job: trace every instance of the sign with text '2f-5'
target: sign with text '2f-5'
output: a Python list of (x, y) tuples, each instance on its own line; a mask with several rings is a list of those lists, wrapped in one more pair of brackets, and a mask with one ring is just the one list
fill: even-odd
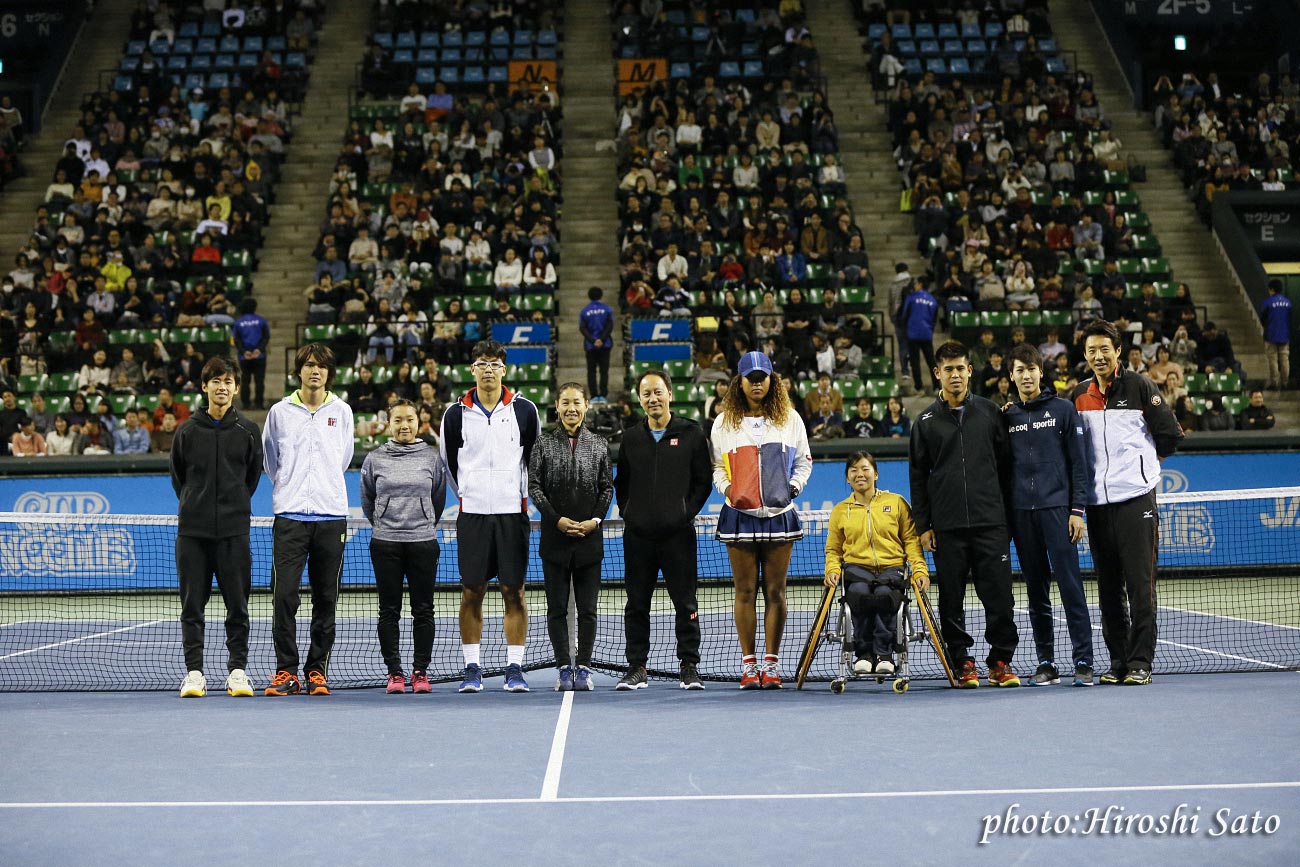
[(683, 341), (691, 339), (691, 323), (689, 319), (679, 318), (664, 318), (660, 319), (633, 319), (630, 323), (630, 339), (634, 342)]
[(551, 326), (547, 323), (527, 322), (505, 322), (491, 324), (491, 339), (506, 345), (517, 344), (528, 344), (549, 343), (553, 341)]

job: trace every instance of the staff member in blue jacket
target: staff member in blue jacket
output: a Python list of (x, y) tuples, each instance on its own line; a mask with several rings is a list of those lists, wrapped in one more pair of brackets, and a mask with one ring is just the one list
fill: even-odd
[(599, 287), (591, 287), (588, 292), (589, 304), (580, 312), (579, 329), (583, 337), (588, 369), (588, 390), (594, 402), (606, 403), (607, 395), (614, 316), (612, 309), (603, 302), (603, 290)]
[(335, 636), (335, 616), (345, 548), (348, 507), (345, 474), (353, 458), (353, 413), (345, 401), (329, 391), (337, 368), (333, 352), (326, 344), (312, 343), (298, 349), (294, 367), (301, 386), (270, 408), (263, 433), (264, 466), (273, 486), (273, 636), (278, 668), (264, 694), (283, 697), (303, 691), (298, 675), (299, 655), (296, 625), (302, 573), (306, 566), (312, 596), (311, 641), (303, 668), (309, 695), (329, 695), (327, 668)]
[(249, 535), (252, 497), (260, 481), (263, 461), (261, 437), (256, 424), (240, 415), (233, 405), (239, 390), (240, 368), (232, 360), (219, 356), (206, 362), (201, 374), (202, 388), (208, 399), (208, 407), (198, 410), (175, 431), (170, 457), (171, 481), (179, 500), (176, 558), (181, 602), (181, 629), (187, 672), (180, 693), (182, 697), (202, 697), (207, 692), (203, 668), (205, 609), (211, 594), (214, 574), (226, 608), (225, 632), (228, 655), (227, 692), (233, 696), (253, 696), (253, 688), (246, 674), (249, 630), (248, 602), (251, 590), (251, 555)]
[[(922, 370), (919, 359), (924, 354), (927, 372), (934, 370), (936, 365), (933, 344), (933, 337), (939, 309), (938, 302), (930, 292), (924, 278), (916, 278), (912, 292), (905, 296), (900, 313), (900, 318), (906, 333), (914, 385), (918, 393), (922, 388)], [(931, 379), (932, 389), (938, 389), (937, 380)]]
[(1030, 618), (1040, 665), (1030, 679), (1032, 685), (1050, 685), (1060, 683), (1060, 672), (1055, 664), (1053, 615), (1049, 588), (1054, 576), (1058, 585), (1072, 646), (1075, 686), (1092, 686), (1094, 677), (1091, 625), (1080, 569), (1077, 545), (1084, 535), (1084, 518), (1088, 487), (1087, 453), (1082, 422), (1073, 404), (1042, 388), (1042, 357), (1037, 347), (1021, 342), (1010, 351), (1011, 376), (1020, 396), (1005, 409), (1012, 463), (1012, 531), (1028, 593)]
[(1283, 291), (1281, 279), (1273, 278), (1268, 283), (1268, 295), (1261, 304), (1260, 317), (1263, 325), (1268, 373), (1266, 388), (1286, 389), (1290, 382), (1290, 368), (1289, 355), (1292, 326), (1291, 320), (1292, 302)]
[[(602, 523), (614, 496), (607, 441), (583, 426), (588, 404), (587, 393), (578, 382), (567, 382), (560, 385), (556, 405), (560, 423), (551, 433), (541, 436), (532, 451), (528, 476), (529, 494), (542, 515), (540, 549), (547, 599), (547, 625), (558, 668), (557, 691), (594, 689), (591, 670), (598, 615), (597, 609), (604, 552)], [(571, 586), (578, 618), (576, 656), (571, 653), (568, 614)]]
[(374, 572), (379, 605), (378, 640), (388, 672), (387, 694), (404, 694), (407, 685), (398, 647), (404, 578), (410, 592), (413, 644), (411, 691), (416, 694), (432, 692), (427, 674), (435, 635), (434, 590), (440, 549), (435, 532), (445, 504), (445, 469), (437, 448), (418, 437), (419, 419), (414, 402), (401, 398), (388, 408), (390, 440), (367, 455), (362, 467), (360, 490), (363, 513), (373, 528), (369, 551)]

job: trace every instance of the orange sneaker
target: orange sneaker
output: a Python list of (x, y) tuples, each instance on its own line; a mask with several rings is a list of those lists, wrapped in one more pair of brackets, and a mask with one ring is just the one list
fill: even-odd
[(325, 675), (321, 672), (317, 671), (313, 671), (308, 674), (308, 695), (315, 696), (326, 696), (330, 694)]
[(270, 684), (263, 693), (267, 696), (285, 696), (299, 694), (302, 689), (300, 680), (296, 675), (285, 670), (277, 670)]
[(1021, 681), (1006, 662), (999, 661), (990, 666), (988, 674), (988, 684), (1001, 687), (1017, 687), (1021, 685)]
[(958, 688), (969, 689), (979, 688), (980, 682), (979, 673), (974, 660), (967, 659), (963, 664), (958, 674), (957, 681)]
[(757, 664), (753, 662), (749, 662), (744, 664), (740, 681), (740, 689), (745, 690), (756, 690), (762, 688), (762, 678), (761, 673)]

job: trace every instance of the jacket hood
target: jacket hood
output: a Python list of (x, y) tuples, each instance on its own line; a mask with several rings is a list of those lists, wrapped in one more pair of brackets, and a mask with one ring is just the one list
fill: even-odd
[(389, 440), (380, 447), (380, 451), (386, 455), (390, 455), (394, 457), (400, 457), (416, 453), (433, 448), (428, 442), (417, 438), (413, 443), (399, 443), (393, 440)]

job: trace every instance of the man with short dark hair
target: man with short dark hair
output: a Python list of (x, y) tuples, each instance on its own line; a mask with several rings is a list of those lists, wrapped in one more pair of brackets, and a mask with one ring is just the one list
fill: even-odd
[(696, 670), (699, 660), (700, 634), (696, 596), (697, 574), (696, 534), (693, 522), (712, 490), (712, 465), (708, 440), (698, 423), (671, 412), (672, 381), (663, 370), (644, 371), (635, 388), (646, 418), (624, 431), (614, 482), (618, 507), (625, 523), (624, 548), (627, 600), (624, 612), (628, 671), (615, 688), (623, 692), (647, 687), (646, 665), (649, 657), (651, 602), (660, 570), (674, 607), (681, 689), (702, 689)]
[(17, 404), (16, 394), (12, 388), (4, 388), (0, 395), (0, 442), (7, 443), (11, 440), (12, 436), (19, 431), (23, 420), (27, 417), (27, 411)]
[(978, 688), (980, 677), (969, 647), (974, 643), (965, 626), (964, 597), (969, 576), (985, 609), (989, 685), (1016, 687), (1021, 682), (1010, 666), (1019, 638), (1013, 614), (1006, 501), (1010, 483), (1010, 457), (1005, 426), (999, 408), (989, 400), (970, 393), (971, 370), (965, 345), (949, 340), (937, 349), (935, 375), (940, 383), (940, 395), (912, 424), (909, 449), (909, 468), (913, 511), (922, 546), (934, 554), (939, 590), (939, 614), (948, 656), (961, 688)]
[(160, 427), (151, 432), (150, 439), (150, 451), (156, 453), (170, 453), (173, 447), (175, 433), (178, 427), (176, 416), (174, 412), (169, 411), (163, 414), (163, 420)]
[(345, 474), (353, 460), (353, 411), (343, 399), (329, 391), (337, 369), (334, 354), (326, 344), (312, 343), (299, 349), (294, 364), (300, 387), (273, 405), (267, 415), (263, 437), (264, 467), (273, 487), (273, 636), (278, 668), (265, 693), (269, 696), (284, 696), (301, 693), (296, 622), (303, 568), (307, 569), (312, 596), (311, 641), (303, 668), (309, 695), (329, 695), (327, 668), (335, 634), (335, 616), (344, 555), (348, 501)]
[(588, 293), (589, 303), (580, 313), (580, 331), (584, 339), (584, 348), (587, 360), (588, 389), (594, 403), (607, 403), (608, 382), (614, 317), (612, 309), (602, 301), (604, 291), (599, 287), (591, 287)]
[(1260, 316), (1264, 331), (1265, 346), (1268, 369), (1266, 388), (1286, 389), (1290, 382), (1289, 345), (1291, 338), (1291, 323), (1292, 301), (1283, 293), (1281, 280), (1273, 277), (1268, 284), (1268, 297), (1261, 303)]
[(1079, 565), (1077, 545), (1083, 536), (1088, 479), (1083, 427), (1073, 403), (1057, 396), (1050, 385), (1043, 386), (1043, 358), (1038, 349), (1024, 342), (1011, 348), (1011, 379), (1020, 396), (1004, 409), (1012, 464), (1011, 527), (1029, 599), (1029, 615), (1040, 662), (1029, 682), (1034, 686), (1059, 684), (1061, 674), (1055, 663), (1053, 615), (1049, 588), (1054, 577), (1058, 586), (1071, 640), (1075, 686), (1091, 686), (1094, 680), (1091, 624)]
[(134, 408), (128, 408), (124, 414), (124, 426), (114, 431), (114, 454), (148, 454), (150, 444), (149, 433), (139, 425), (138, 411)]
[(1247, 407), (1243, 408), (1238, 417), (1238, 426), (1240, 430), (1271, 430), (1275, 424), (1275, 417), (1272, 411), (1265, 406), (1263, 390), (1258, 388), (1252, 388), (1249, 392)]
[(1083, 422), (1093, 477), (1087, 508), (1090, 545), (1096, 569), (1103, 636), (1110, 655), (1110, 670), (1099, 678), (1104, 684), (1149, 685), (1156, 644), (1156, 570), (1158, 547), (1158, 514), (1156, 496), (1161, 462), (1175, 451), (1184, 432), (1152, 380), (1124, 368), (1120, 361), (1120, 334), (1111, 322), (1094, 319), (1083, 328), (1084, 358), (1094, 375), (1078, 384), (1071, 396)]
[[(239, 389), (240, 368), (233, 360), (218, 356), (205, 363), (201, 376), (208, 403), (181, 426), (171, 440), (170, 468), (172, 484), (179, 500), (176, 558), (182, 612), (180, 619), (187, 674), (181, 686), (180, 697), (202, 697), (207, 692), (203, 668), (205, 609), (211, 594), (214, 574), (226, 607), (225, 631), (228, 654), (227, 692), (233, 696), (252, 697), (253, 687), (246, 674), (249, 630), (248, 602), (251, 591), (251, 555), (249, 535), (252, 497), (260, 481), (263, 461), (261, 437), (256, 424), (240, 415), (233, 405)], [(175, 415), (168, 412), (163, 423), (175, 426)]]
[(465, 668), (460, 693), (482, 691), (480, 648), (483, 624), (482, 609), (488, 583), (497, 578), (505, 608), (503, 625), (507, 647), (505, 691), (526, 693), (529, 689), (523, 675), (527, 620), (524, 585), (528, 557), (529, 521), (527, 509), (529, 460), (540, 431), (540, 416), (534, 403), (503, 385), (507, 352), (501, 343), (485, 339), (474, 345), (470, 367), (476, 386), (446, 409), (441, 425), (440, 446), (449, 485), (461, 503), (457, 519), (458, 563), (462, 587), (459, 622)]
[(261, 410), (264, 406), (264, 392), (267, 357), (266, 352), (270, 336), (270, 328), (267, 320), (257, 313), (257, 301), (253, 298), (244, 298), (240, 306), (240, 315), (232, 327), (232, 337), (249, 386), (243, 402), (244, 409), (255, 408)]

